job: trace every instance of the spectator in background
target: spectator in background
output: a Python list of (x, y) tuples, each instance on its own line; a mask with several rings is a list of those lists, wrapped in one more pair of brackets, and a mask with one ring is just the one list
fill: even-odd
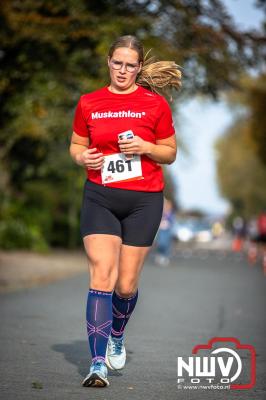
[(233, 232), (234, 236), (240, 238), (244, 239), (246, 235), (246, 227), (245, 220), (240, 216), (238, 216), (233, 219), (232, 229), (233, 227)]
[(233, 219), (232, 224), (233, 241), (232, 242), (232, 251), (237, 252), (241, 252), (243, 249), (243, 247), (247, 232), (245, 220), (240, 216), (238, 216)]
[(163, 213), (162, 217), (157, 236), (156, 245), (157, 243), (155, 261), (160, 265), (165, 266), (169, 264), (170, 260), (171, 252), (171, 248), (173, 236), (174, 212), (173, 205), (171, 201), (165, 198), (164, 197), (164, 202)]
[(248, 246), (248, 260), (250, 264), (255, 264), (261, 258), (263, 267), (265, 277), (266, 275), (266, 210), (263, 210), (256, 219), (251, 220), (250, 225), (252, 228), (249, 233), (249, 238), (250, 240)]
[(256, 238), (258, 234), (258, 229), (257, 218), (253, 216), (253, 217), (250, 218), (247, 224), (247, 237), (249, 240), (250, 241), (254, 241)]
[(262, 211), (258, 217), (257, 224), (257, 228), (258, 234), (257, 241), (264, 243), (266, 243), (266, 210)]

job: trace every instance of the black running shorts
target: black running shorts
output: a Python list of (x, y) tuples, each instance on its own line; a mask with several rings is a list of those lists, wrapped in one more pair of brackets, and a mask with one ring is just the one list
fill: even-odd
[(156, 234), (161, 220), (163, 207), (163, 192), (148, 192), (128, 190), (103, 186), (87, 180), (84, 187), (83, 200), (81, 211), (81, 234), (83, 238), (87, 235), (92, 234), (106, 234), (115, 235), (121, 237), (123, 244), (134, 246), (151, 246)]

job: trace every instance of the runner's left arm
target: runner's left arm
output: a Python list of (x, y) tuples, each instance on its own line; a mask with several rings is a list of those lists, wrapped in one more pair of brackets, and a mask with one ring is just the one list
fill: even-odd
[(125, 154), (133, 154), (146, 155), (154, 161), (161, 164), (170, 164), (174, 162), (176, 158), (177, 148), (176, 136), (175, 134), (163, 139), (157, 139), (155, 144), (144, 140), (136, 135), (133, 139), (123, 140), (119, 141), (120, 150)]

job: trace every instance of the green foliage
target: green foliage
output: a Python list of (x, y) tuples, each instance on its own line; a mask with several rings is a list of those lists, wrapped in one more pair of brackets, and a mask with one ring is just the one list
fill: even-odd
[(238, 116), (235, 122), (222, 138), (218, 141), (217, 146), (218, 155), (217, 166), (218, 178), (222, 194), (232, 203), (232, 215), (241, 215), (248, 218), (258, 214), (265, 208), (266, 202), (266, 133), (265, 129), (266, 123), (265, 113), (266, 95), (266, 75), (262, 74), (254, 78), (247, 76), (241, 77), (238, 90), (233, 91), (228, 98), (229, 103), (237, 109), (241, 107), (241, 117)]
[(0, 221), (0, 247), (7, 250), (15, 248), (31, 249), (35, 251), (44, 252), (48, 250), (48, 242), (45, 238), (43, 232), (41, 219), (44, 220), (44, 215), (32, 207), (29, 209), (24, 206), (23, 202), (14, 199), (8, 206), (2, 208), (2, 213)]
[(265, 110), (266, 102), (266, 74), (264, 73), (257, 78), (250, 81), (247, 90), (247, 103), (250, 109), (250, 129), (249, 133), (252, 140), (255, 146), (255, 151), (262, 163), (266, 166), (266, 114)]
[(246, 123), (248, 126), (248, 135), (251, 140), (251, 145), (254, 151), (262, 163), (266, 166), (266, 115), (265, 111), (266, 97), (266, 73), (264, 72), (252, 77), (242, 73), (237, 90), (233, 90), (228, 96), (228, 100), (231, 106), (237, 109), (242, 108), (242, 110), (246, 110)]
[(220, 188), (222, 195), (229, 200), (232, 206), (232, 214), (239, 215), (248, 218), (258, 214), (265, 208), (266, 200), (266, 169), (257, 156), (255, 152), (250, 138), (248, 121), (243, 118), (235, 122), (225, 135), (218, 141), (216, 146), (218, 155), (217, 162), (217, 171)]
[(73, 164), (68, 152), (74, 108), (80, 95), (100, 87), (108, 82), (106, 63), (107, 51), (112, 40), (121, 34), (137, 34), (144, 44), (147, 51), (152, 46), (154, 55), (161, 59), (173, 59), (184, 68), (184, 94), (204, 93), (215, 98), (220, 90), (233, 86), (241, 70), (251, 66), (258, 67), (262, 61), (261, 32), (238, 33), (221, 0), (211, 1), (164, 1), (134, 0), (130, 1), (114, 0), (67, 0), (60, 2), (53, 0), (3, 0), (1, 4), (0, 21), (1, 46), (0, 53), (0, 193), (0, 246), (5, 248), (18, 247), (45, 249), (51, 246), (75, 247), (80, 243), (79, 230), (79, 213), (84, 177), (84, 171)]

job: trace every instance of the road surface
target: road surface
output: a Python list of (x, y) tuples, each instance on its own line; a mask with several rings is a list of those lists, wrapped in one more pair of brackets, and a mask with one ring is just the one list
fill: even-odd
[[(85, 315), (88, 281), (86, 273), (43, 286), (0, 295), (1, 327), (1, 371), (0, 398), (4, 400), (28, 400), (32, 399), (51, 400), (70, 400), (106, 399), (111, 400), (134, 399), (138, 400), (229, 399), (235, 398), (253, 400), (266, 398), (266, 342), (265, 328), (266, 324), (265, 301), (266, 280), (259, 266), (250, 267), (241, 255), (218, 252), (199, 251), (195, 252), (178, 252), (168, 267), (155, 266), (151, 255), (144, 267), (139, 288), (139, 299), (134, 313), (128, 324), (126, 334), (126, 345), (128, 356), (126, 368), (119, 372), (109, 372), (110, 387), (102, 389), (83, 388), (80, 383), (88, 371), (89, 362)], [(253, 345), (256, 351), (257, 370), (255, 387), (248, 390), (215, 390), (177, 389), (177, 356), (191, 357), (192, 348), (198, 344), (207, 343), (212, 337), (233, 337), (244, 343)]]

